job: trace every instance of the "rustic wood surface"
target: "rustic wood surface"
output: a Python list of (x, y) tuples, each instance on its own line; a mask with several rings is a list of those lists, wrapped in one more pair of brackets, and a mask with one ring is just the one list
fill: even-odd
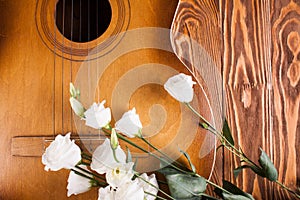
[[(279, 181), (294, 189), (299, 185), (300, 168), (299, 163), (299, 122), (300, 79), (299, 62), (299, 35), (300, 5), (299, 1), (282, 0), (278, 1), (242, 1), (238, 0), (230, 1), (225, 0), (217, 1), (201, 1), (202, 3), (189, 0), (181, 0), (179, 4), (173, 29), (192, 37), (200, 43), (211, 55), (217, 63), (222, 63), (223, 87), (226, 92), (227, 108), (227, 117), (235, 140), (252, 160), (257, 161), (260, 153), (259, 147), (263, 148), (270, 156), (279, 172)], [(239, 160), (232, 157), (230, 153), (224, 152), (224, 163), (215, 165), (218, 176), (223, 165), (223, 178), (232, 181), (242, 189), (252, 194), (256, 199), (294, 199), (292, 196), (277, 186), (255, 175), (249, 170), (244, 171), (236, 180), (233, 176), (233, 169), (239, 165)], [(192, 45), (178, 46), (177, 52), (189, 52)], [(219, 50), (222, 45), (222, 59), (213, 53)], [(220, 19), (213, 29), (211, 25), (214, 18)], [(212, 9), (218, 5), (219, 9)], [(215, 41), (222, 41), (221, 45)], [(176, 36), (174, 40), (176, 45)]]
[[(54, 17), (55, 1), (37, 0), (27, 1), (0, 1), (0, 89), (1, 93), (0, 104), (0, 155), (3, 165), (0, 175), (0, 199), (8, 200), (45, 199), (97, 199), (97, 188), (87, 193), (76, 196), (66, 197), (66, 190), (68, 174), (67, 170), (56, 172), (45, 172), (42, 165), (40, 156), (44, 148), (50, 143), (45, 141), (53, 139), (55, 135), (70, 132), (76, 132), (75, 122), (69, 104), (69, 81), (75, 81), (77, 73), (85, 57), (93, 48), (111, 36), (125, 30), (130, 30), (143, 27), (157, 27), (170, 28), (178, 1), (171, 0), (131, 1), (129, 6), (128, 1), (111, 1), (112, 9), (112, 21), (110, 27), (102, 36), (91, 42), (78, 44), (66, 39), (54, 28)], [(179, 72), (190, 73), (173, 53), (152, 49), (142, 49), (127, 54), (114, 61), (106, 72), (106, 76), (99, 83), (97, 91), (101, 90), (103, 97), (107, 98), (107, 106), (111, 105), (111, 88), (103, 88), (102, 81), (106, 84), (105, 79), (118, 80), (119, 76), (126, 73), (136, 66), (146, 63), (157, 63), (171, 67)], [(141, 119), (147, 123), (152, 120), (147, 115), (149, 106), (158, 99), (168, 112), (171, 121), (167, 121), (168, 126), (172, 126), (169, 130), (164, 126), (165, 133), (160, 141), (166, 143), (173, 138), (166, 138), (166, 134), (175, 130), (180, 124), (178, 114), (180, 114), (179, 103), (169, 97), (162, 87), (155, 84), (148, 84), (138, 89), (133, 95), (128, 104), (130, 108), (136, 106), (140, 111), (145, 109), (145, 113), (140, 113)], [(211, 172), (214, 159), (214, 151), (208, 152), (207, 156), (201, 160), (198, 159), (199, 152), (199, 146), (203, 141), (202, 135), (206, 134), (199, 128), (199, 133), (192, 146), (188, 151), (194, 160), (194, 163), (202, 175), (208, 177)], [(96, 58), (105, 54), (112, 50), (114, 45), (118, 45), (122, 38), (114, 37), (106, 46), (100, 45), (98, 53), (92, 56)], [(207, 106), (199, 107), (205, 114), (210, 119), (210, 113), (200, 87), (196, 85), (197, 100)], [(99, 94), (88, 91), (90, 96), (98, 100)], [(144, 99), (149, 91), (149, 102), (145, 104)], [(89, 61), (91, 65), (97, 64), (97, 60)], [(167, 106), (168, 101), (174, 102)], [(214, 146), (213, 142), (210, 146)]]
[[(180, 0), (174, 17), (171, 29), (171, 41), (173, 45), (174, 51), (180, 59), (194, 75), (197, 80), (202, 84), (211, 101), (216, 100), (216, 99), (210, 91), (216, 89), (211, 87), (215, 83), (208, 83), (209, 79), (214, 80), (213, 77), (215, 73), (220, 73), (222, 69), (221, 62), (221, 37), (219, 9), (219, 5), (217, 1), (200, 1)], [(217, 158), (211, 178), (211, 180), (219, 185), (222, 185), (223, 167), (223, 150), (219, 149), (216, 155)], [(211, 58), (213, 60), (213, 64), (200, 61), (206, 56)], [(213, 74), (211, 77), (207, 76), (205, 81), (202, 75), (205, 73)], [(209, 186), (209, 192), (213, 195), (213, 188)], [(198, 48), (202, 48), (206, 51), (207, 55), (203, 55), (202, 50)], [(203, 67), (207, 69), (202, 71), (198, 67)], [(212, 70), (208, 67), (216, 68)], [(218, 106), (216, 102), (213, 106)], [(196, 54), (201, 54), (204, 56), (200, 56)], [(221, 85), (222, 79), (219, 79)], [(195, 42), (196, 44), (191, 44)], [(200, 47), (197, 45), (200, 44)]]

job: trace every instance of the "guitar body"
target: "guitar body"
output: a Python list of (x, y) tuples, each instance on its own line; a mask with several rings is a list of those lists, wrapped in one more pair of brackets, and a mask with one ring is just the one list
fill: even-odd
[[(161, 34), (155, 35), (151, 35), (155, 29), (142, 29), (146, 27), (157, 27), (162, 34), (166, 34), (171, 25), (177, 2), (172, 0), (136, 1), (128, 1), (114, 0), (110, 1), (111, 15), (110, 22), (104, 31), (96, 29), (104, 33), (89, 41), (81, 42), (72, 41), (75, 32), (70, 31), (68, 37), (63, 35), (63, 29), (59, 30), (55, 20), (56, 0), (30, 0), (25, 1), (0, 1), (0, 8), (0, 111), (0, 158), (3, 164), (0, 176), (0, 199), (66, 199), (68, 171), (46, 172), (41, 162), (41, 156), (50, 139), (56, 135), (71, 132), (76, 136), (87, 134), (98, 134), (83, 127), (80, 121), (73, 115), (69, 105), (69, 83), (74, 82), (81, 90), (83, 101), (87, 107), (91, 102), (106, 99), (106, 105), (113, 108), (113, 122), (119, 119), (122, 113), (135, 106), (145, 128), (145, 134), (151, 142), (167, 152), (172, 152), (177, 144), (189, 153), (200, 174), (209, 178), (214, 162), (214, 139), (209, 140), (211, 148), (205, 153), (201, 149), (203, 141), (207, 134), (197, 126), (197, 119), (188, 114), (187, 110), (181, 106), (165, 92), (162, 85), (168, 76), (179, 72), (190, 73), (171, 51), (171, 46), (167, 36), (163, 35), (164, 46), (150, 45), (160, 38)], [(195, 87), (196, 95), (193, 102), (195, 106), (211, 121), (210, 106), (202, 87), (198, 83)], [(124, 49), (130, 40), (137, 32), (133, 32), (140, 27), (144, 34), (131, 40), (136, 46), (126, 52), (119, 53), (117, 57), (113, 56), (116, 51)], [(90, 192), (71, 197), (68, 199), (97, 199), (97, 189), (93, 188)], [(180, 140), (190, 134), (190, 126), (184, 122), (184, 117), (196, 124), (192, 139), (186, 143)], [(92, 151), (88, 143), (82, 143), (82, 148)], [(139, 152), (131, 148), (132, 153), (139, 156)], [(141, 165), (141, 169), (148, 171), (147, 165)], [(183, 162), (187, 162), (183, 158), (174, 156)], [(164, 149), (172, 143), (173, 147)], [(128, 91), (129, 93), (119, 94), (123, 91)], [(142, 41), (149, 42), (143, 46)], [(124, 36), (123, 31), (129, 32)], [(70, 23), (67, 21), (59, 23)], [(145, 36), (150, 33), (149, 37)]]

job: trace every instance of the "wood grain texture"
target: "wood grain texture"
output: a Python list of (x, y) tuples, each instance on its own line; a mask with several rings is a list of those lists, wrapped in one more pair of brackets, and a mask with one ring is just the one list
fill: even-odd
[[(227, 116), (235, 140), (252, 160), (257, 161), (260, 154), (259, 147), (264, 149), (274, 162), (280, 175), (278, 180), (295, 189), (299, 184), (299, 80), (299, 1), (274, 1), (246, 1), (238, 0), (202, 1), (180, 0), (172, 28), (174, 50), (182, 60), (197, 77), (203, 75), (195, 70), (193, 64), (185, 62), (184, 57), (200, 58), (194, 55), (192, 42), (187, 40), (183, 43), (178, 32), (183, 33), (187, 36), (192, 38), (202, 45), (217, 64), (222, 72), (223, 86), (226, 92), (227, 108)], [(217, 175), (235, 183), (244, 190), (253, 194), (256, 199), (293, 199), (293, 197), (277, 186), (255, 175), (249, 170), (245, 170), (236, 180), (233, 176), (233, 169), (240, 165), (239, 161), (229, 153), (225, 151), (223, 155), (224, 163), (217, 159), (216, 168)]]
[[(171, 41), (175, 52), (180, 59), (196, 78), (205, 90), (211, 101), (216, 100), (211, 106), (218, 106), (223, 97), (220, 93), (221, 100), (215, 98), (211, 92), (209, 91), (216, 90), (214, 85), (218, 82), (211, 83), (209, 79), (215, 81), (214, 76), (216, 74), (221, 73), (222, 69), (221, 64), (221, 31), (220, 27), (219, 4), (217, 1), (206, 0), (202, 1), (180, 0), (178, 4), (171, 29)], [(223, 164), (222, 159), (223, 155), (223, 151), (221, 148), (216, 155), (217, 159), (215, 164), (213, 173), (211, 175), (211, 180), (220, 185), (222, 184), (223, 168)], [(201, 61), (208, 57), (213, 60), (214, 65)], [(209, 191), (212, 195), (213, 188), (209, 187)], [(203, 77), (203, 73), (207, 73), (207, 76)], [(221, 79), (219, 79), (220, 83), (222, 84)], [(201, 52), (205, 50), (205, 53)]]
[[(270, 73), (271, 69), (271, 59), (269, 51), (270, 44), (270, 14), (268, 1), (261, 2), (249, 1), (222, 1), (223, 25), (224, 47), (224, 66), (223, 77), (224, 85), (226, 89), (228, 106), (228, 117), (234, 138), (249, 157), (253, 160), (257, 160), (260, 154), (258, 147), (262, 147), (269, 155), (272, 151), (272, 145), (268, 145), (272, 142), (270, 109), (272, 100), (270, 95), (271, 91)], [(253, 194), (255, 198), (262, 199), (267, 199), (272, 198), (272, 189), (270, 185), (261, 178), (257, 178), (251, 171), (246, 171), (239, 175), (235, 182), (244, 190)], [(234, 180), (232, 170), (239, 165), (239, 160), (235, 158), (231, 158), (231, 155), (226, 154), (224, 173), (226, 179)]]
[[(300, 167), (299, 163), (300, 147), (300, 120), (299, 116), (300, 112), (300, 85), (299, 81), (300, 77), (299, 53), (300, 31), (300, 1), (272, 1), (271, 5), (272, 43), (272, 71), (274, 94), (273, 119), (274, 117), (273, 127), (274, 133), (273, 137), (274, 149), (274, 161), (280, 173), (279, 180), (283, 182), (294, 189), (300, 186)], [(278, 195), (276, 199), (288, 198), (288, 195), (282, 191), (278, 191)]]
[[(257, 147), (262, 147), (270, 156), (279, 172), (279, 180), (295, 189), (299, 175), (299, 167), (296, 157), (299, 150), (299, 118), (299, 87), (297, 80), (299, 75), (294, 65), (297, 59), (293, 60), (293, 52), (299, 32), (298, 24), (299, 18), (299, 6), (294, 1), (230, 1), (222, 0), (221, 4), (222, 22), (224, 43), (223, 60), (224, 69), (223, 74), (223, 79), (227, 94), (228, 106), (228, 116), (235, 140), (252, 160), (257, 160), (260, 153)], [(294, 199), (278, 187), (255, 175), (249, 171), (245, 171), (235, 181), (239, 186), (259, 199)], [(227, 154), (224, 166), (232, 166), (224, 169), (225, 179), (234, 180), (232, 172), (233, 168), (237, 166), (239, 161)], [(293, 70), (293, 76), (289, 71)]]

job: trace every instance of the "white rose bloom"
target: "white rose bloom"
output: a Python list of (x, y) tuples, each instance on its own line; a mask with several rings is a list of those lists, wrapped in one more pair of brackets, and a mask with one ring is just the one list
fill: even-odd
[(82, 118), (84, 118), (84, 116), (85, 108), (83, 106), (76, 98), (72, 97), (69, 99), (70, 103), (72, 109), (76, 115)]
[(138, 114), (136, 114), (136, 109), (134, 108), (131, 110), (130, 110), (123, 114), (122, 118), (115, 123), (115, 129), (119, 131), (128, 137), (132, 138), (138, 136), (139, 136), (140, 132), (142, 128), (142, 125)]
[(70, 141), (70, 134), (72, 133), (69, 133), (64, 136), (60, 135), (57, 135), (55, 139), (47, 148), (45, 152), (42, 156), (42, 162), (45, 166), (45, 170), (48, 171), (49, 169), (53, 171), (57, 171), (63, 168), (68, 169), (70, 169), (74, 167), (81, 159), (81, 151), (79, 147), (74, 143), (74, 140)]
[[(158, 191), (158, 184), (154, 173), (149, 176), (148, 177), (146, 173), (142, 173), (144, 174), (140, 175), (141, 178), (137, 178), (138, 182), (139, 185), (143, 188), (144, 192), (151, 193), (149, 194), (157, 195)], [(145, 199), (148, 200), (154, 200), (156, 199), (155, 196), (150, 195), (145, 193)], [(156, 188), (147, 183), (148, 182), (152, 184), (152, 185), (156, 186)], [(147, 182), (143, 181), (146, 180)]]
[(109, 185), (113, 188), (115, 189), (129, 182), (131, 182), (131, 180), (134, 174), (132, 169), (134, 164), (133, 162), (128, 162), (130, 163), (119, 163), (115, 164), (115, 166), (108, 171), (106, 173), (106, 180)]
[[(75, 172), (71, 171), (70, 171), (67, 188), (68, 190), (67, 196), (69, 197), (73, 194), (75, 195), (86, 192), (92, 187), (91, 180), (89, 179), (76, 174)], [(86, 166), (84, 165), (78, 165), (82, 168), (86, 170), (88, 170)], [(82, 173), (90, 177), (92, 177), (91, 175), (80, 171)]]
[(106, 101), (104, 99), (100, 104), (93, 103), (93, 105), (84, 113), (86, 121), (86, 125), (96, 129), (101, 129), (101, 128), (106, 126), (110, 123), (111, 119), (111, 113), (110, 108), (105, 108), (104, 105)]
[(116, 193), (113, 189), (112, 190), (110, 186), (108, 186), (104, 188), (101, 187), (99, 190), (98, 195), (98, 200), (115, 200), (115, 193)]
[(115, 196), (115, 200), (144, 200), (144, 192), (142, 187), (138, 185), (138, 181), (136, 180), (129, 182), (128, 183), (121, 186), (117, 189)]
[[(92, 158), (91, 169), (96, 171), (97, 173), (102, 174), (103, 174), (112, 169), (114, 165), (118, 163), (117, 162), (114, 158), (113, 153), (113, 151), (111, 147), (110, 141), (107, 137), (104, 142), (99, 146), (97, 147), (92, 156)], [(125, 163), (126, 161), (126, 155), (124, 151), (118, 146), (115, 151), (116, 156), (119, 162), (121, 163)]]
[(193, 84), (195, 84), (196, 83), (192, 81), (192, 77), (184, 74), (182, 73), (179, 74), (174, 76), (168, 79), (166, 83), (164, 85), (165, 90), (174, 98), (180, 102), (187, 103), (191, 102), (193, 98), (194, 91), (193, 90)]

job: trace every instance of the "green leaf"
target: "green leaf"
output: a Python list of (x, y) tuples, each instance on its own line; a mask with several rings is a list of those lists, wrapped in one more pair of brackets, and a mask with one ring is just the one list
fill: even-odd
[(166, 161), (165, 159), (161, 157), (160, 162), (160, 168), (169, 167), (170, 167), (170, 162)]
[(195, 167), (192, 163), (190, 157), (188, 153), (180, 149), (179, 150), (187, 159), (191, 168), (194, 173), (196, 172), (196, 168)]
[(201, 196), (197, 197), (199, 196), (194, 196), (196, 197), (189, 198), (185, 198), (175, 199), (178, 200), (202, 200)]
[(263, 149), (260, 148), (261, 152), (260, 159), (259, 157), (259, 162), (264, 172), (265, 177), (271, 181), (276, 181), (278, 178), (278, 173), (274, 165), (268, 156)]
[[(127, 154), (126, 163), (132, 162), (133, 160), (132, 159), (132, 155), (129, 148), (126, 146)], [(133, 169), (134, 170), (136, 170), (138, 159), (137, 157), (134, 162)]]
[(265, 177), (265, 172), (263, 171), (264, 170), (255, 166), (244, 165), (240, 166), (233, 170), (234, 176), (236, 179), (237, 177), (242, 170), (248, 168), (252, 170), (252, 171), (260, 176)]
[(169, 174), (171, 175), (166, 175), (166, 179), (168, 184), (171, 195), (173, 197), (176, 199), (190, 199), (196, 196), (197, 197), (206, 190), (206, 180), (202, 177), (194, 177), (189, 175), (183, 174)]
[[(249, 199), (254, 200), (254, 198), (249, 194), (243, 191), (233, 184), (225, 180), (223, 180), (223, 188), (234, 195), (244, 196), (245, 197), (249, 200)], [(225, 194), (223, 191), (222, 193), (222, 194), (225, 199), (224, 194)], [(228, 195), (230, 194), (228, 194), (226, 193)], [(234, 198), (233, 196), (232, 198)]]
[(217, 151), (223, 147), (223, 145), (220, 145), (216, 148), (216, 152)]
[(227, 120), (225, 119), (222, 132), (223, 132), (224, 137), (227, 139), (230, 144), (234, 146), (234, 141), (229, 127), (228, 124)]
[(224, 200), (249, 200), (249, 198), (244, 196), (240, 195), (231, 194), (223, 193), (223, 196)]
[(136, 171), (137, 164), (138, 162), (138, 158), (136, 158), (133, 166), (133, 170)]
[(266, 177), (265, 172), (263, 169), (255, 166), (250, 166), (251, 170), (258, 175), (262, 177)]
[(220, 200), (216, 198), (206, 194), (202, 194), (201, 196), (201, 200)]
[(234, 178), (238, 178), (237, 177), (242, 170), (246, 168), (251, 168), (251, 167), (247, 165), (244, 165), (240, 166), (236, 168), (233, 170)]
[(167, 175), (177, 174), (180, 173), (179, 171), (175, 169), (170, 166), (166, 166), (168, 167), (164, 167), (158, 170), (158, 172), (159, 172), (164, 175), (166, 176)]

